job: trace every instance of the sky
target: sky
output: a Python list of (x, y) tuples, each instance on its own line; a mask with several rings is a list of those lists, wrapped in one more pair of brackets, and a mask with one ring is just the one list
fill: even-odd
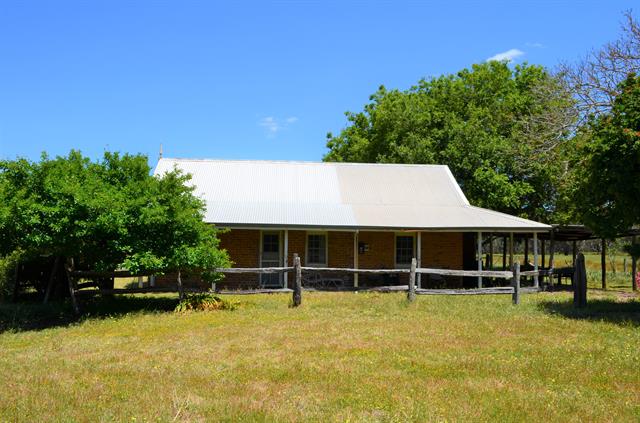
[(326, 133), (337, 133), (348, 124), (344, 112), (361, 110), (378, 87), (407, 89), (421, 79), (453, 72), (490, 59), (539, 64), (552, 68), (562, 61), (571, 62), (619, 35), (623, 12), (632, 8), (632, 1), (377, 1), (304, 2), (122, 1), (1, 1), (0, 6), (0, 160), (21, 157), (37, 160), (43, 151), (55, 157), (76, 149), (93, 158), (99, 158), (105, 150), (146, 154), (154, 166), (162, 143), (164, 157), (319, 161), (326, 152)]

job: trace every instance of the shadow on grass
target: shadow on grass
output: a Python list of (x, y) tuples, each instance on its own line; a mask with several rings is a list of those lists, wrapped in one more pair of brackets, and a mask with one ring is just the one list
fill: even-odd
[(583, 308), (574, 308), (572, 300), (564, 301), (543, 301), (538, 305), (542, 310), (550, 314), (559, 315), (572, 319), (609, 322), (622, 325), (627, 325), (640, 326), (640, 301), (636, 300), (626, 301), (617, 301), (614, 299), (593, 299), (588, 301), (587, 307)]
[(38, 300), (28, 298), (21, 302), (13, 303), (0, 303), (0, 333), (7, 331), (21, 331), (40, 330), (55, 327), (66, 326), (89, 319), (100, 319), (108, 317), (116, 317), (130, 313), (147, 312), (173, 312), (178, 302), (177, 298), (173, 297), (156, 295), (120, 295), (113, 297), (97, 297), (83, 300), (81, 316), (75, 316), (69, 300), (43, 304)]

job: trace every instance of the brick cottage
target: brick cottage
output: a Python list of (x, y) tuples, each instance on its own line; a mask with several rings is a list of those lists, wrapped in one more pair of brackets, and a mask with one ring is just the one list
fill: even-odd
[[(299, 255), (304, 266), (368, 269), (407, 268), (415, 256), (419, 267), (451, 269), (482, 269), (482, 235), (501, 236), (528, 233), (536, 239), (537, 234), (549, 231), (551, 226), (470, 205), (447, 166), (430, 165), (333, 163), (265, 161), (198, 160), (161, 158), (154, 173), (159, 176), (175, 168), (191, 175), (196, 194), (206, 202), (205, 221), (225, 230), (220, 235), (221, 247), (228, 251), (234, 267), (274, 267), (291, 265), (295, 252)], [(337, 273), (305, 275), (304, 285), (323, 287), (358, 287), (406, 283), (406, 275), (349, 275)], [(231, 289), (261, 287), (276, 288), (289, 286), (288, 274), (230, 274), (217, 285)], [(424, 276), (419, 282), (422, 287), (454, 287), (474, 283), (473, 279), (465, 281), (458, 277)], [(157, 284), (173, 284), (176, 276), (167, 275), (157, 278)], [(185, 278), (187, 284), (203, 285), (195, 274)]]

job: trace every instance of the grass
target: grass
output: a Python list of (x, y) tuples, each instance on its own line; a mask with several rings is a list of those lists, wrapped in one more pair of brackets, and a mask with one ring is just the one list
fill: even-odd
[(305, 293), (301, 308), (291, 309), (286, 295), (232, 296), (243, 304), (235, 311), (174, 313), (175, 296), (133, 296), (101, 300), (86, 305), (89, 315), (76, 322), (70, 318), (68, 305), (0, 305), (0, 420), (12, 421), (378, 421), (637, 421), (640, 417), (640, 300), (592, 293), (589, 309), (574, 311), (567, 293), (525, 295), (521, 306), (512, 306), (509, 296), (420, 296), (414, 304), (408, 304), (403, 294)]
[[(607, 290), (632, 292), (631, 259), (628, 255), (621, 254), (613, 256), (607, 256)], [(585, 262), (587, 273), (587, 279), (589, 288), (598, 289), (602, 287), (601, 257), (599, 253), (593, 252), (588, 252), (583, 254), (585, 255)], [(572, 266), (572, 255), (555, 253), (554, 259), (556, 268)], [(494, 254), (494, 263), (495, 267), (501, 269), (502, 263), (502, 254)], [(524, 254), (516, 254), (513, 259), (524, 263)], [(547, 254), (545, 266), (548, 266), (549, 257)], [(529, 257), (530, 262), (534, 261), (531, 253)], [(639, 265), (638, 271), (640, 271)]]

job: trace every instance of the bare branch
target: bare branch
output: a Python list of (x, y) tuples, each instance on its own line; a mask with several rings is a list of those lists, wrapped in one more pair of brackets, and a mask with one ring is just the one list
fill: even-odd
[(622, 34), (618, 40), (606, 44), (598, 50), (593, 50), (588, 53), (583, 60), (573, 64), (561, 63), (559, 71), (577, 101), (577, 106), (583, 122), (588, 115), (598, 115), (609, 110), (618, 94), (618, 85), (632, 73), (640, 73), (640, 24), (628, 10), (624, 15), (625, 20), (621, 25)]

